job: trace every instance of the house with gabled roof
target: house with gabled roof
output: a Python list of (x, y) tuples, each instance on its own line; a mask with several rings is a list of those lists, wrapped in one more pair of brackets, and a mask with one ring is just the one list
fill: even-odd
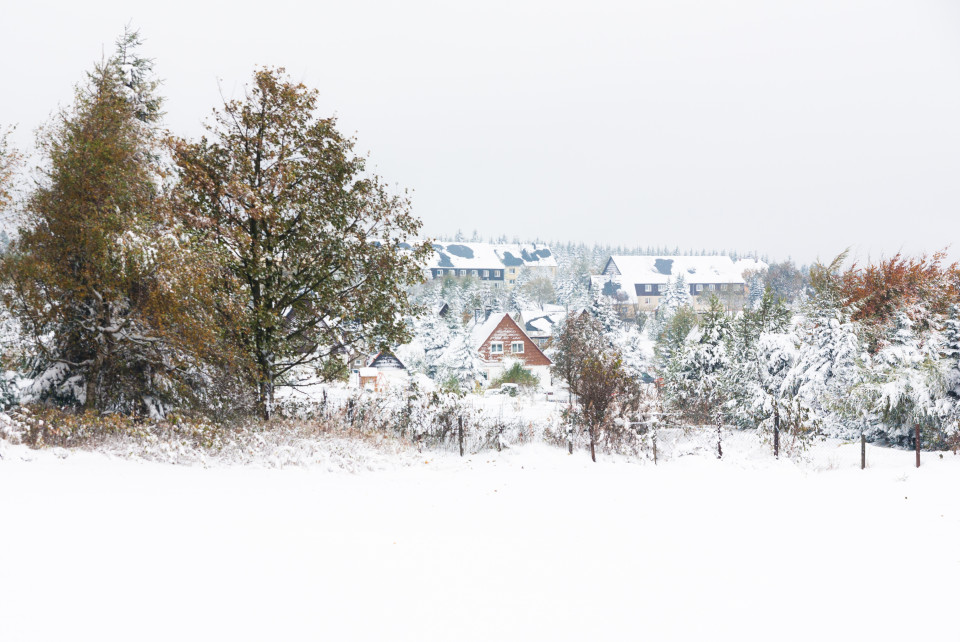
[(394, 387), (405, 387), (409, 382), (410, 378), (409, 371), (399, 358), (390, 350), (382, 350), (370, 358), (366, 366), (356, 369), (356, 383), (362, 389), (379, 392)]
[(515, 362), (520, 362), (524, 368), (536, 375), (543, 386), (551, 386), (551, 375), (550, 368), (552, 361), (547, 357), (534, 340), (529, 337), (508, 312), (490, 314), (484, 321), (474, 324), (470, 332), (471, 347), (478, 351), (488, 380), (492, 380)]

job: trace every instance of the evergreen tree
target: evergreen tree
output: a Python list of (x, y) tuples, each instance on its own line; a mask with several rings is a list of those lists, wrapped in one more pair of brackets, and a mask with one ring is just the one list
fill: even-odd
[(136, 102), (124, 80), (123, 58), (138, 60), (134, 44), (124, 39), (116, 55), (97, 66), (76, 90), (74, 107), (59, 114), (40, 139), (46, 161), (40, 181), (26, 203), (26, 222), (3, 263), (6, 303), (17, 316), (23, 329), (33, 337), (39, 354), (32, 396), (99, 410), (117, 410), (161, 415), (170, 407), (192, 397), (209, 377), (201, 356), (219, 353), (215, 325), (205, 315), (210, 308), (206, 278), (211, 271), (208, 254), (172, 218), (167, 199), (160, 189), (165, 172), (159, 161), (159, 97), (148, 92), (155, 85), (141, 77), (136, 86), (144, 92)]
[(12, 202), (12, 187), (13, 179), (21, 161), (20, 155), (10, 146), (9, 141), (10, 131), (0, 132), (0, 213)]
[(726, 343), (731, 334), (731, 323), (718, 298), (714, 296), (710, 298), (709, 308), (704, 314), (698, 329), (690, 333), (680, 349), (667, 365), (664, 390), (667, 401), (676, 410), (698, 423), (709, 423), (721, 409), (721, 405), (729, 396), (724, 377), (730, 364)]
[(869, 356), (862, 341), (860, 325), (851, 320), (851, 311), (845, 304), (845, 297), (838, 273), (839, 267), (845, 257), (845, 252), (827, 266), (816, 264), (811, 270), (811, 283), (815, 293), (805, 302), (798, 332), (800, 347), (795, 363), (786, 376), (783, 385), (786, 394), (800, 402), (807, 413), (830, 434), (847, 438), (859, 436), (860, 432), (870, 420), (870, 408), (859, 395), (853, 394), (854, 388), (862, 380), (863, 368), (868, 367)]
[(903, 446), (912, 445), (915, 424), (921, 424), (926, 433), (937, 427), (936, 401), (939, 394), (936, 368), (933, 360), (921, 346), (913, 322), (904, 310), (895, 313), (895, 321), (888, 333), (888, 341), (872, 361), (871, 367), (864, 372), (865, 383), (859, 386), (879, 416), (880, 423), (872, 427), (868, 436)]
[(940, 414), (955, 440), (960, 438), (960, 304), (951, 306), (950, 315), (946, 321), (944, 330), (943, 369), (944, 395), (940, 405)]

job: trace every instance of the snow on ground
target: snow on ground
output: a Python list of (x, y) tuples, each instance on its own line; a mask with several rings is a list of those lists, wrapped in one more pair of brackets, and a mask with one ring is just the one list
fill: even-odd
[(331, 473), (325, 465), (275, 469), (253, 466), (176, 466), (83, 452), (35, 451), (6, 444), (0, 470), (0, 640), (285, 640), (290, 639), (459, 640), (673, 639), (680, 640), (832, 640), (957, 639), (955, 616), (960, 570), (959, 456), (924, 452), (922, 468), (913, 468), (913, 453), (870, 447), (868, 470), (859, 471), (859, 445), (830, 441), (813, 446), (802, 458), (774, 461), (752, 433), (725, 434), (722, 462), (710, 451), (711, 435), (664, 436), (661, 465), (604, 455), (593, 465), (586, 454), (536, 444), (464, 457), (424, 451), (415, 460), (373, 471)]

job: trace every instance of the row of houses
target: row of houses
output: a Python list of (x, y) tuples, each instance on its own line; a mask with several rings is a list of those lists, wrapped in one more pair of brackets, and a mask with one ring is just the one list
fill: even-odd
[[(509, 313), (484, 311), (482, 315), (471, 322), (470, 337), (471, 347), (479, 353), (487, 381), (493, 380), (512, 362), (519, 362), (526, 369), (536, 375), (543, 385), (550, 386), (552, 381), (550, 367), (552, 363), (536, 340), (526, 333), (518, 322)], [(410, 374), (406, 366), (392, 352), (384, 351), (375, 355), (362, 366), (360, 358), (354, 359), (351, 383), (361, 388), (376, 391), (382, 391), (395, 386), (406, 386), (409, 381)]]
[[(715, 295), (731, 308), (743, 307), (748, 294), (745, 274), (765, 268), (765, 263), (750, 259), (734, 261), (729, 256), (622, 256), (610, 256), (601, 273), (590, 277), (591, 288), (601, 292), (632, 308), (634, 312), (651, 312), (656, 310), (669, 287), (682, 277), (695, 308), (700, 312), (708, 306), (710, 297)], [(508, 313), (477, 309), (469, 323), (470, 346), (479, 353), (488, 380), (494, 379), (504, 368), (505, 362), (518, 361), (548, 386), (551, 379), (551, 361), (544, 352), (552, 336), (554, 328), (568, 314), (565, 306), (547, 305), (539, 309), (521, 311), (515, 318)], [(556, 277), (557, 263), (549, 247), (538, 244), (433, 243), (433, 253), (426, 263), (425, 271), (429, 278), (471, 277), (490, 282), (495, 287), (512, 288), (524, 270), (549, 278)], [(407, 367), (392, 353), (384, 352), (367, 360), (357, 356), (352, 364), (354, 380), (360, 387), (379, 390), (409, 381)], [(443, 317), (449, 308), (443, 303), (435, 313)]]

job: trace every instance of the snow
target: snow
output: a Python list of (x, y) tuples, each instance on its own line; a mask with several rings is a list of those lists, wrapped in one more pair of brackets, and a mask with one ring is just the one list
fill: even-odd
[(648, 639), (668, 640), (953, 639), (960, 514), (954, 491), (960, 471), (960, 456), (924, 452), (922, 468), (914, 469), (912, 452), (869, 447), (867, 471), (859, 471), (859, 445), (827, 440), (793, 459), (774, 460), (753, 432), (724, 435), (724, 460), (715, 460), (707, 433), (672, 440), (665, 430), (660, 465), (604, 455), (592, 465), (587, 454), (537, 444), (467, 455), (430, 452), (387, 458), (383, 469), (355, 474), (315, 466), (272, 470), (257, 466), (174, 466), (71, 451), (34, 451), (0, 441), (0, 638), (7, 640), (331, 639), (406, 640), (555, 640)]

